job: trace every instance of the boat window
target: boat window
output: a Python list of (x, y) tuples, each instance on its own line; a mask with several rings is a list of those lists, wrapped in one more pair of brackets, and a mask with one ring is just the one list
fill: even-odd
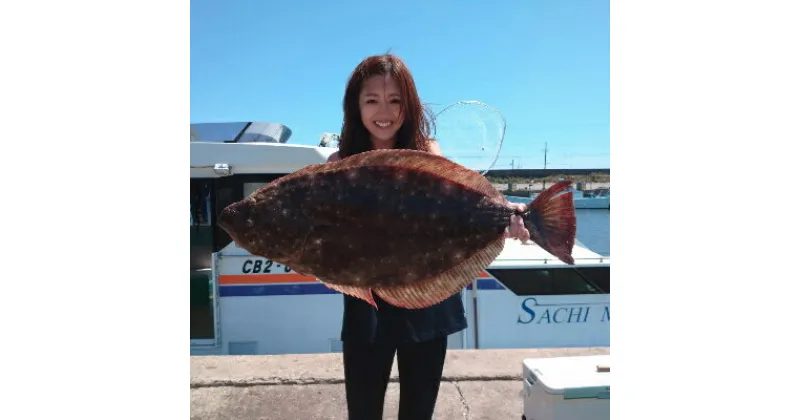
[[(221, 212), (225, 207), (238, 201), (243, 198), (242, 191), (242, 183), (239, 177), (223, 177), (215, 180), (214, 189), (213, 211), (215, 216)], [(213, 248), (215, 252), (220, 250), (230, 243), (231, 239), (227, 233), (219, 227), (215, 225), (213, 243)]]
[(191, 270), (190, 275), (190, 339), (194, 342), (210, 340), (215, 340), (215, 301), (211, 269), (202, 269), (200, 270)]
[(288, 127), (280, 123), (258, 122), (228, 122), (224, 123), (199, 123), (190, 125), (190, 142), (228, 143), (235, 142), (254, 142), (287, 143), (292, 134), (292, 130)]
[(227, 122), (225, 123), (199, 123), (190, 125), (190, 141), (195, 142), (211, 142), (216, 143), (229, 142), (236, 139), (249, 123), (247, 122)]
[(249, 196), (259, 188), (267, 184), (267, 182), (247, 182), (249, 183), (244, 183), (243, 188), (243, 192), (245, 197)]
[(202, 342), (215, 339), (214, 325), (215, 303), (213, 292), (211, 261), (213, 250), (213, 230), (212, 207), (213, 181), (204, 179), (190, 179), (191, 214), (190, 237), (190, 338), (193, 343)]
[(190, 184), (191, 210), (191, 226), (211, 226), (211, 180), (199, 179), (191, 179)]
[(254, 192), (260, 188), (266, 185), (273, 180), (278, 178), (278, 176), (272, 176), (269, 178), (267, 178), (253, 182), (243, 182), (243, 197), (249, 196)]
[(285, 125), (277, 123), (271, 123), (253, 122), (246, 128), (237, 140), (239, 142), (259, 142), (282, 143), (286, 143), (292, 135), (292, 131)]
[(610, 267), (561, 267), (551, 269), (492, 269), (486, 270), (511, 291), (520, 296), (543, 295), (597, 294), (610, 294)]

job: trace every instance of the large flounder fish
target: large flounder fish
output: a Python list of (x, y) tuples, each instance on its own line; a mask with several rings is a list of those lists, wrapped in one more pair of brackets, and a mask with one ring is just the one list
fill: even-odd
[[(218, 217), (218, 222), (238, 246), (253, 254), (287, 265), (300, 273), (314, 276), (331, 289), (362, 299), (377, 308), (373, 294), (398, 307), (413, 309), (431, 306), (458, 292), (475, 279), (502, 251), (511, 215), (517, 211), (485, 177), (444, 157), (415, 150), (376, 150), (357, 154), (335, 162), (311, 165), (263, 186), (248, 197), (225, 208)], [(576, 221), (572, 193), (562, 194), (572, 183), (564, 181), (551, 187), (535, 198), (521, 216), (533, 242), (566, 263), (574, 264), (571, 254), (575, 239)]]

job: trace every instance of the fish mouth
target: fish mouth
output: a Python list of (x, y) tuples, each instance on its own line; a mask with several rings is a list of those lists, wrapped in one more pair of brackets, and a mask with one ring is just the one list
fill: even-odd
[(227, 233), (236, 246), (251, 251), (252, 244), (249, 243), (248, 232), (254, 227), (255, 223), (252, 217), (252, 210), (250, 204), (250, 198), (230, 204), (218, 213), (216, 223), (223, 231)]
[(235, 239), (242, 230), (247, 228), (252, 227), (252, 222), (249, 218), (245, 206), (240, 205), (240, 203), (233, 203), (222, 210), (217, 217), (217, 225), (233, 238)]
[(234, 209), (232, 205), (225, 208), (218, 214), (216, 222), (219, 227), (232, 237), (234, 236), (232, 233), (234, 220), (236, 213), (235, 207)]

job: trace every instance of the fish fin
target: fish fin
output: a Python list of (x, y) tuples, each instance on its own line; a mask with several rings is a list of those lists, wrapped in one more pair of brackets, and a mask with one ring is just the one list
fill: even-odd
[(575, 242), (576, 230), (576, 217), (572, 193), (558, 194), (567, 191), (572, 181), (566, 180), (555, 184), (541, 193), (528, 205), (528, 209), (522, 216), (524, 225), (531, 234), (531, 239), (546, 251), (568, 264), (573, 265), (574, 259), (571, 254)]
[(372, 306), (377, 310), (378, 308), (373, 296), (372, 289), (353, 286), (334, 284), (324, 282), (320, 280), (325, 286), (333, 290), (362, 300), (368, 303)]
[(375, 294), (387, 302), (395, 306), (408, 309), (417, 309), (429, 307), (439, 303), (460, 291), (478, 277), (492, 262), (503, 249), (505, 242), (504, 238), (500, 237), (456, 266), (432, 277), (422, 280), (417, 283), (391, 286), (382, 286), (374, 289)]
[(469, 189), (488, 196), (501, 202), (505, 200), (503, 195), (482, 175), (478, 172), (467, 168), (452, 161), (445, 157), (427, 152), (407, 149), (380, 149), (360, 153), (347, 157), (341, 160), (329, 163), (321, 170), (345, 170), (353, 167), (368, 166), (388, 166), (431, 173), (440, 178), (446, 179)]

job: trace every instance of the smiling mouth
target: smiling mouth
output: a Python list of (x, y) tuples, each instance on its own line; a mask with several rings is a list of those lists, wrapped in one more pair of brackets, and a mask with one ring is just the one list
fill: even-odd
[(381, 128), (387, 128), (394, 124), (393, 123), (392, 121), (374, 121), (374, 124)]

